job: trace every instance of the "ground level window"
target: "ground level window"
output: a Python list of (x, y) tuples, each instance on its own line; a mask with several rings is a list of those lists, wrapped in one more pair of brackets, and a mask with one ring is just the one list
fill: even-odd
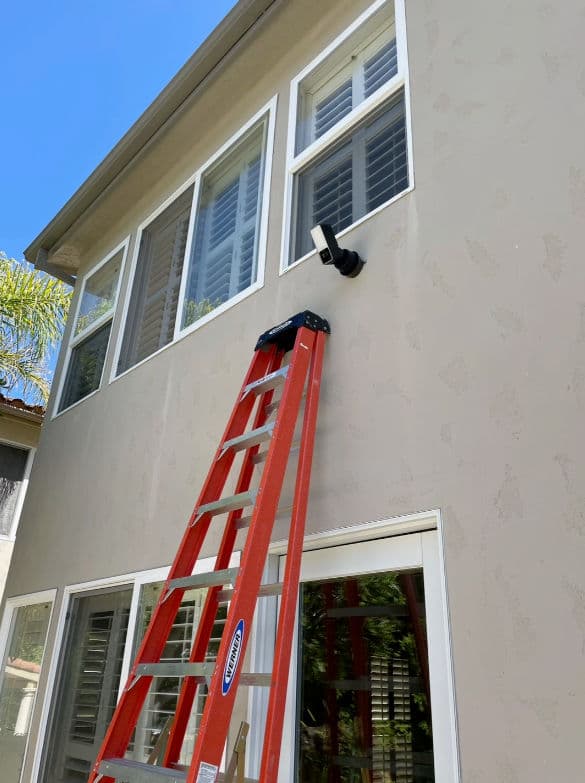
[[(433, 530), (348, 543), (346, 530), (329, 536), (327, 545), (303, 553), (296, 646), (291, 663), (278, 783), (459, 783), (453, 688), (447, 631), (447, 607), (438, 532)], [(286, 556), (280, 557), (279, 578), (283, 579)], [(365, 536), (373, 534), (369, 525), (359, 526)]]
[(434, 780), (423, 578), (422, 570), (412, 572), (371, 574), (342, 579), (305, 583), (301, 589), (300, 679), (300, 701), (297, 737), (298, 780), (307, 783), (430, 783)]
[(41, 670), (52, 606), (52, 600), (12, 607), (9, 600), (7, 617), (8, 631), (8, 642), (0, 670), (0, 766), (2, 783), (19, 783), (21, 774), (29, 731)]

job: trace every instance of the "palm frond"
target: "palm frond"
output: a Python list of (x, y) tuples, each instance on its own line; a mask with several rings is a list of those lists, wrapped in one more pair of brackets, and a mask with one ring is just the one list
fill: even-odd
[(48, 352), (61, 338), (71, 300), (71, 290), (63, 283), (27, 265), (21, 264), (0, 252), (0, 385), (9, 390), (19, 383), (27, 390), (45, 400), (48, 396), (48, 376), (45, 363)]

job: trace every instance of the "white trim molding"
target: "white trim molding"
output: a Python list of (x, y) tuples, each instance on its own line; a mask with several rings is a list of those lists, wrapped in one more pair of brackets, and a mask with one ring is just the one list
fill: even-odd
[[(73, 351), (82, 341), (109, 322), (113, 323), (120, 292), (130, 240), (130, 234), (99, 262), (88, 270), (82, 277), (73, 317), (70, 321), (70, 327), (65, 358), (62, 366), (56, 395), (53, 403), (51, 420), (71, 409), (95, 394), (100, 390), (103, 380), (111, 338), (111, 331), (109, 336), (98, 385), (96, 389), (65, 408), (59, 409)], [(82, 303), (87, 281), (121, 251), (122, 256), (112, 304), (109, 310), (77, 334), (75, 334), (76, 325)]]
[[(280, 276), (294, 268), (303, 261), (315, 255), (316, 251), (312, 250), (300, 257), (290, 260), (293, 231), (295, 188), (295, 177), (325, 151), (350, 132), (363, 120), (371, 115), (394, 95), (404, 91), (407, 149), (408, 184), (405, 189), (374, 209), (367, 212), (337, 234), (342, 237), (414, 189), (414, 175), (410, 101), (410, 92), (406, 32), (405, 0), (377, 0), (358, 17), (317, 56), (292, 79), (290, 87), (285, 186), (281, 246)], [(316, 72), (322, 64), (365, 25), (372, 20), (373, 15), (385, 9), (394, 9), (394, 25), (397, 53), (397, 73), (357, 105), (324, 133), (297, 152), (297, 131), (302, 82)]]

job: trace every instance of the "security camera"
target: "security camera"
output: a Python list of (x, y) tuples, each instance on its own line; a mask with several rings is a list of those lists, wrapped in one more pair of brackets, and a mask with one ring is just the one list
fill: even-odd
[(357, 252), (339, 248), (332, 226), (324, 223), (316, 226), (311, 230), (311, 237), (324, 265), (334, 265), (343, 276), (352, 277), (356, 277), (361, 271), (366, 262), (361, 258)]

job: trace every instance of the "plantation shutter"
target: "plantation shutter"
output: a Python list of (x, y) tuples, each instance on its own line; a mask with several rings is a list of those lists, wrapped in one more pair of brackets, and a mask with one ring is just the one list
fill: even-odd
[(338, 87), (325, 98), (316, 104), (315, 111), (315, 123), (314, 138), (317, 139), (325, 133), (352, 110), (352, 81), (351, 77)]
[(365, 215), (380, 206), (408, 187), (408, 166), (404, 98), (401, 92), (397, 97), (383, 107), (371, 118), (357, 126), (338, 143), (311, 163), (296, 177), (295, 186), (296, 209), (295, 236), (291, 261), (301, 257), (312, 250), (310, 229), (320, 223), (329, 223), (337, 234)]
[(58, 686), (55, 693), (50, 741), (46, 743), (47, 757), (41, 779), (45, 783), (85, 783), (115, 709), (119, 689), (129, 616), (131, 589), (105, 590), (89, 596), (81, 595), (73, 599), (68, 617), (69, 633), (66, 650), (62, 655), (62, 669)]
[(189, 188), (143, 231), (140, 247), (123, 345), (118, 370), (122, 371), (152, 354), (173, 340), (181, 277), (187, 239), (193, 189)]
[(261, 183), (263, 168), (262, 146), (264, 125), (262, 123), (244, 145), (203, 179), (201, 200), (198, 207), (196, 227), (183, 321), (183, 325), (187, 325), (250, 286), (256, 278), (256, 266), (259, 222), (261, 203)]
[(392, 107), (368, 127), (367, 132), (365, 169), (366, 181), (366, 212), (372, 211), (408, 187), (408, 166), (404, 102), (395, 102)]
[(387, 43), (377, 52), (365, 62), (364, 69), (364, 93), (366, 98), (372, 94), (387, 81), (397, 74), (398, 68), (396, 40), (394, 39)]
[(28, 450), (0, 443), (0, 535), (10, 535), (12, 524), (29, 454)]

